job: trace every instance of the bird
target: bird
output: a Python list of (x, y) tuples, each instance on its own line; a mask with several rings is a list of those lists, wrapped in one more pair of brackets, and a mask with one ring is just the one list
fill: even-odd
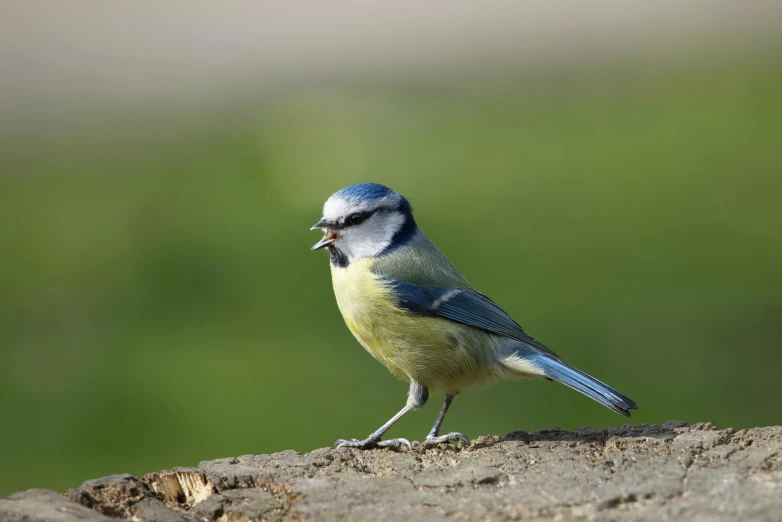
[(328, 249), (333, 289), (339, 309), (348, 328), (362, 346), (394, 375), (409, 383), (406, 404), (396, 415), (364, 439), (338, 439), (334, 446), (363, 449), (413, 447), (406, 438), (382, 439), (386, 432), (407, 413), (422, 408), (428, 400), (430, 390), (445, 393), (444, 402), (433, 426), (423, 442), (425, 447), (445, 443), (470, 442), (461, 432), (440, 433), (443, 421), (453, 401), (464, 388), (488, 383), (501, 378), (540, 378), (560, 382), (620, 414), (629, 417), (636, 404), (626, 396), (595, 378), (563, 362), (557, 354), (533, 338), (498, 305), (470, 285), (463, 275), (418, 227), (408, 200), (388, 187), (377, 183), (358, 183), (336, 191), (324, 204), (321, 219), (310, 229), (324, 231), (324, 237), (313, 246), (312, 250)]

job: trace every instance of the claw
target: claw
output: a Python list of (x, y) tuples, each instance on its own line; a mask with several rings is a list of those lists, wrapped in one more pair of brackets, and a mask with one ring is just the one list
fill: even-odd
[(338, 439), (334, 444), (334, 448), (338, 449), (342, 447), (348, 447), (352, 444), (361, 443), (359, 442), (362, 442), (357, 439)]
[(412, 450), (412, 444), (406, 439), (400, 438), (385, 440), (380, 440), (369, 438), (364, 440), (352, 439), (338, 439), (334, 445), (336, 449), (343, 448), (371, 449), (374, 448), (387, 448), (398, 449), (404, 446), (411, 450)]
[(457, 432), (452, 432), (445, 435), (434, 437), (427, 437), (424, 442), (424, 446), (432, 446), (444, 442), (457, 442), (461, 440), (466, 444), (469, 445), (469, 440), (466, 436), (461, 433)]
[(395, 449), (398, 449), (404, 446), (408, 448), (408, 450), (412, 450), (412, 445), (409, 440), (402, 438), (397, 438), (384, 441), (379, 441), (377, 444), (378, 447), (387, 447)]

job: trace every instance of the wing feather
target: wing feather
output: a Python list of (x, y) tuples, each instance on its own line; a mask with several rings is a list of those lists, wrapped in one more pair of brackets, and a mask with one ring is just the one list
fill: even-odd
[(522, 327), (489, 298), (479, 292), (470, 289), (436, 288), (416, 285), (399, 281), (390, 281), (391, 285), (395, 290), (400, 306), (412, 312), (429, 317), (439, 317), (499, 335), (517, 340), (551, 355), (556, 356), (554, 352), (527, 334)]

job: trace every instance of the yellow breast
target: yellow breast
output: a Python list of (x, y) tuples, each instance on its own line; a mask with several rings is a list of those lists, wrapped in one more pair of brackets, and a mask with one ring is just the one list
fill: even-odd
[(348, 327), (364, 348), (396, 375), (405, 380), (415, 380), (431, 388), (457, 391), (468, 385), (487, 380), (490, 376), (485, 361), (492, 356), (495, 346), (490, 337), (474, 329), (442, 319), (421, 316), (400, 308), (397, 303), (393, 288), (385, 281), (372, 272), (373, 259), (362, 259), (344, 267), (332, 267), (332, 281), (338, 305)]

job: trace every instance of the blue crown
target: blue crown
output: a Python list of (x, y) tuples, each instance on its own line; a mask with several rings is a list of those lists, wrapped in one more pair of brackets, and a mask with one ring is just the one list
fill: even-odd
[(393, 190), (383, 185), (376, 183), (361, 183), (348, 186), (338, 191), (334, 195), (348, 201), (369, 201), (381, 199), (391, 195), (396, 194)]

